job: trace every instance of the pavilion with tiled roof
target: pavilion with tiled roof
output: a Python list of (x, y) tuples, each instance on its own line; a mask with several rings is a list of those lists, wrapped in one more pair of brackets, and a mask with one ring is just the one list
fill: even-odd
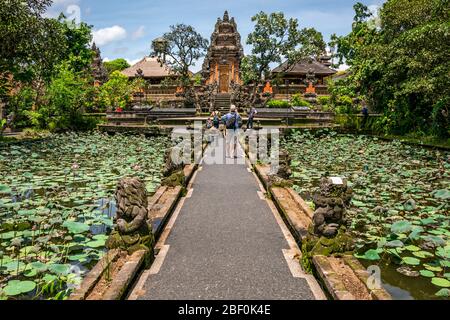
[(144, 58), (132, 66), (122, 71), (123, 74), (130, 78), (134, 78), (141, 77), (145, 79), (148, 83), (153, 84), (160, 84), (164, 79), (169, 78), (175, 78), (177, 77), (176, 73), (171, 70), (168, 66), (160, 63), (156, 57), (144, 57)]
[(317, 80), (317, 85), (325, 85), (326, 83), (325, 78), (329, 77), (337, 73), (337, 71), (331, 68), (331, 63), (329, 62), (329, 58), (324, 56), (317, 59), (311, 58), (305, 58), (300, 60), (296, 63), (288, 66), (287, 62), (285, 62), (279, 66), (272, 70), (272, 78), (276, 78), (284, 83), (284, 82), (289, 81), (289, 84), (298, 85), (304, 84), (307, 74), (313, 72)]

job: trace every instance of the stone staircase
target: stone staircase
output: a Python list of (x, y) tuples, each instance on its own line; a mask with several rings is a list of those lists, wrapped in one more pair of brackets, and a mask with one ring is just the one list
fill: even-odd
[(230, 111), (231, 99), (231, 95), (227, 93), (219, 93), (216, 95), (215, 102), (215, 110), (220, 112), (221, 114), (225, 114), (229, 112)]

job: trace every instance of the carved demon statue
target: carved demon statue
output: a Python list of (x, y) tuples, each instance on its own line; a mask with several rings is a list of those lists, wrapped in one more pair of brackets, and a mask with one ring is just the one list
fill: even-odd
[(319, 191), (313, 198), (316, 209), (314, 213), (313, 220), (314, 233), (319, 236), (324, 236), (330, 238), (336, 236), (339, 230), (339, 227), (345, 223), (345, 211), (347, 207), (349, 207), (352, 196), (352, 190), (347, 185), (347, 183), (343, 178), (342, 183), (337, 183), (331, 178), (322, 178)]
[(129, 254), (142, 249), (152, 251), (154, 240), (152, 232), (151, 220), (148, 215), (148, 195), (144, 184), (139, 178), (133, 177), (127, 177), (119, 180), (115, 194), (117, 209), (116, 223), (117, 227), (113, 232), (107, 242), (107, 247), (110, 249), (118, 248), (128, 250)]
[(148, 229), (147, 221), (148, 205), (147, 192), (145, 188), (145, 184), (137, 178), (123, 178), (118, 184), (115, 196), (116, 196), (117, 210), (117, 224), (120, 234), (128, 234), (133, 233), (141, 229)]
[(231, 85), (232, 92), (231, 95), (231, 100), (232, 104), (236, 105), (240, 110), (245, 110), (245, 108), (252, 106), (258, 107), (262, 107), (266, 105), (267, 102), (273, 95), (260, 92), (259, 91), (258, 87), (242, 85), (233, 82)]

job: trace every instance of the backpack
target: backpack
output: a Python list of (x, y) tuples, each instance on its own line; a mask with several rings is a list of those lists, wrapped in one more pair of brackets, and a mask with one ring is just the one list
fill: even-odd
[(237, 113), (234, 113), (233, 115), (226, 120), (226, 128), (229, 129), (236, 129), (236, 125)]
[(214, 124), (217, 125), (220, 123), (219, 117), (216, 115), (215, 114), (213, 121)]

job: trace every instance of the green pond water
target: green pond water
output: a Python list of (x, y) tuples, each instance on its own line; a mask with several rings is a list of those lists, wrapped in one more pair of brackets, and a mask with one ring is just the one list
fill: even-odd
[(309, 201), (317, 189), (321, 178), (326, 175), (345, 177), (353, 188), (354, 194), (351, 207), (347, 211), (350, 230), (357, 240), (355, 254), (365, 266), (376, 265), (381, 268), (381, 278), (385, 287), (395, 299), (448, 299), (450, 292), (450, 221), (449, 217), (450, 199), (450, 153), (402, 144), (398, 141), (388, 142), (365, 136), (341, 135), (329, 130), (310, 131), (306, 130), (298, 130), (285, 138), (281, 145), (287, 149), (292, 157), (293, 178), (296, 191)]
[(0, 145), (0, 299), (64, 299), (70, 294), (71, 290), (79, 284), (86, 273), (103, 256), (107, 236), (112, 227), (115, 210), (114, 193), (116, 185), (120, 178), (126, 176), (137, 176), (144, 180), (150, 193), (154, 192), (160, 183), (165, 150), (169, 145), (169, 139), (164, 137), (153, 138), (121, 135), (110, 136), (99, 133), (73, 134), (53, 135), (45, 140), (7, 145)]

